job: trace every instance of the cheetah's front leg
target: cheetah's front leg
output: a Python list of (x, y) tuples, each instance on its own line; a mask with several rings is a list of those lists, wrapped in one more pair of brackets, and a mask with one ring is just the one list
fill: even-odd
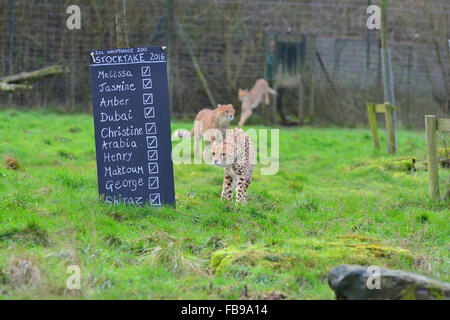
[(241, 203), (245, 203), (246, 199), (246, 191), (250, 183), (250, 181), (243, 178), (244, 177), (239, 177), (237, 188), (236, 199), (236, 204)]
[(233, 180), (232, 176), (225, 174), (224, 177), (223, 187), (221, 197), (221, 199), (226, 199), (224, 200), (232, 201), (233, 197)]

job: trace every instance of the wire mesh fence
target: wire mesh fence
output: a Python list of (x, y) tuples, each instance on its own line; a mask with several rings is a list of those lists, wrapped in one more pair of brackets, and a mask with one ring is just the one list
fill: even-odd
[[(232, 103), (239, 109), (238, 88), (250, 88), (257, 79), (264, 76), (268, 39), (276, 33), (305, 35), (307, 52), (305, 62), (314, 77), (314, 86), (306, 85), (307, 117), (316, 122), (351, 124), (366, 122), (365, 101), (383, 102), (380, 49), (380, 35), (378, 30), (368, 31), (366, 24), (368, 3), (377, 4), (377, 1), (355, 0), (286, 0), (282, 1), (264, 0), (214, 0), (210, 1), (188, 0), (127, 0), (127, 21), (130, 46), (163, 45), (170, 41), (170, 67), (173, 83), (171, 112), (181, 115), (189, 115), (212, 104), (205, 89), (205, 83), (217, 103)], [(21, 0), (5, 1), (0, 2), (0, 75), (8, 75), (11, 62), (13, 73), (33, 70), (50, 64), (61, 63), (70, 69), (70, 73), (35, 82), (33, 90), (21, 92), (13, 96), (13, 104), (23, 108), (42, 106), (69, 111), (91, 111), (88, 49), (115, 48), (114, 2), (98, 0)], [(389, 2), (389, 44), (391, 49), (395, 91), (401, 124), (413, 126), (422, 125), (424, 112), (443, 116), (449, 112), (450, 70), (448, 43), (450, 4), (447, 0), (404, 0)], [(81, 8), (81, 30), (70, 30), (66, 27), (67, 7), (74, 4)], [(284, 105), (288, 114), (296, 118), (296, 90), (286, 94)], [(10, 23), (10, 2), (14, 3), (14, 24), (13, 61), (9, 59)], [(7, 106), (7, 95), (1, 92), (1, 107)], [(205, 77), (203, 83), (199, 77), (199, 73)]]

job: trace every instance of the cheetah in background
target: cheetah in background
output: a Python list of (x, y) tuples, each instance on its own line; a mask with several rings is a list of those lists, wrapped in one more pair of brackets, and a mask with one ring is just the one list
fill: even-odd
[[(197, 115), (194, 122), (194, 128), (187, 133), (189, 133), (188, 137), (194, 136), (194, 153), (198, 154), (200, 150), (202, 137), (208, 130), (215, 129), (222, 133), (221, 137), (213, 137), (217, 140), (222, 140), (225, 136), (226, 130), (230, 128), (230, 122), (234, 119), (235, 111), (234, 106), (230, 104), (224, 105), (220, 103), (216, 109), (202, 109)], [(182, 139), (185, 136), (186, 130), (177, 130), (174, 134)], [(206, 152), (211, 143), (209, 141), (205, 141), (205, 148), (204, 152)]]
[(241, 128), (235, 128), (232, 130), (227, 130), (226, 137), (223, 141), (219, 142), (214, 141), (211, 149), (212, 163), (217, 166), (224, 168), (224, 179), (221, 198), (229, 201), (233, 201), (233, 191), (236, 190), (236, 204), (241, 203), (245, 203), (246, 197), (246, 192), (252, 179), (252, 175), (256, 161), (256, 154), (249, 137)]
[(264, 79), (260, 79), (256, 81), (254, 87), (250, 91), (245, 89), (246, 90), (239, 89), (238, 97), (242, 104), (241, 108), (242, 112), (241, 117), (239, 123), (239, 127), (243, 127), (248, 118), (252, 115), (252, 110), (258, 106), (263, 100), (266, 105), (269, 105), (270, 101), (269, 98), (269, 94), (276, 95), (276, 91), (269, 87), (268, 82)]

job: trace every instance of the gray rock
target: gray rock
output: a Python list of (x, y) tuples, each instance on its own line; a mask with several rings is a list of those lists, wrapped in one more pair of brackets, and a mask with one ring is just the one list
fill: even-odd
[[(397, 271), (380, 268), (376, 273), (364, 266), (350, 265), (341, 265), (330, 270), (328, 275), (329, 285), (334, 291), (338, 300), (419, 300), (450, 300), (450, 284), (437, 281), (424, 276), (403, 271)], [(380, 275), (378, 278), (377, 273)]]

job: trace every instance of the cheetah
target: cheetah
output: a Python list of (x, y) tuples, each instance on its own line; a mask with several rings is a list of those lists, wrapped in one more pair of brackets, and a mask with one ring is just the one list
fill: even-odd
[(217, 166), (224, 168), (224, 179), (221, 198), (229, 201), (233, 201), (233, 191), (236, 190), (236, 204), (245, 203), (247, 190), (251, 181), (254, 168), (256, 161), (255, 151), (247, 134), (241, 128), (235, 128), (232, 130), (227, 130), (226, 136), (224, 140), (220, 142), (214, 141), (211, 149), (212, 163)]
[[(194, 128), (189, 131), (188, 137), (194, 136), (194, 153), (198, 154), (200, 149), (201, 143), (202, 138), (206, 131), (213, 129), (219, 130), (222, 135), (221, 137), (216, 137), (217, 142), (225, 136), (226, 130), (230, 128), (230, 122), (234, 119), (235, 111), (233, 105), (229, 104), (225, 105), (223, 104), (219, 104), (216, 109), (202, 109), (197, 115), (194, 122)], [(182, 139), (185, 136), (186, 130), (179, 130), (174, 134)], [(205, 140), (205, 153), (209, 145), (210, 147), (211, 142)]]
[(239, 123), (239, 127), (243, 127), (245, 123), (252, 113), (252, 110), (258, 106), (263, 100), (266, 105), (269, 105), (270, 101), (269, 98), (269, 94), (276, 95), (276, 91), (269, 87), (268, 82), (264, 79), (258, 79), (251, 90), (245, 90), (239, 89), (238, 96), (239, 99), (242, 103), (241, 109), (242, 111), (241, 117)]

